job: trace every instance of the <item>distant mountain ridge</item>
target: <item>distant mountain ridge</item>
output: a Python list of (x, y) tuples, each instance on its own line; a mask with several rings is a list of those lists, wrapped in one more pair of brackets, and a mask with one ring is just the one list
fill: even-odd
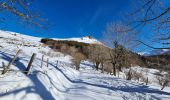
[(139, 52), (138, 54), (142, 55), (143, 56), (150, 56), (159, 55), (170, 54), (170, 49), (157, 49), (147, 52)]

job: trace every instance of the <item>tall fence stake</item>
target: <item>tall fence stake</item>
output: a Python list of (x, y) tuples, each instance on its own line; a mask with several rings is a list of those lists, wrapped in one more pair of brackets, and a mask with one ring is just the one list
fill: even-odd
[(47, 58), (47, 68), (48, 66), (49, 58)]
[(3, 69), (2, 74), (5, 74), (10, 67), (12, 63), (13, 64), (17, 57), (21, 51), (20, 49), (19, 49), (14, 57), (8, 64), (5, 68), (4, 66), (4, 71)]
[(41, 65), (41, 69), (43, 67), (44, 57), (44, 55), (42, 55)]
[(35, 59), (36, 55), (36, 53), (33, 53), (33, 54), (27, 67), (25, 71), (25, 74), (28, 75), (30, 71), (31, 67), (32, 64), (34, 59)]

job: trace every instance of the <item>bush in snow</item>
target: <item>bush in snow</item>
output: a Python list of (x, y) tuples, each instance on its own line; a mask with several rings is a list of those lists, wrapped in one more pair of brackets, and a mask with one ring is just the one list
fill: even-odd
[(138, 81), (139, 83), (140, 78), (144, 77), (143, 76), (142, 71), (138, 72), (137, 70), (132, 70), (132, 75), (133, 79)]
[(161, 86), (161, 90), (163, 90), (165, 87), (170, 85), (170, 72), (163, 75), (159, 76), (156, 76), (156, 80), (157, 79), (160, 86)]
[(148, 85), (149, 81), (148, 77), (146, 77), (142, 76), (141, 79), (141, 81), (145, 83), (145, 85)]
[(132, 70), (130, 69), (127, 71), (125, 71), (126, 79), (127, 80), (131, 80), (132, 78)]
[(78, 52), (76, 53), (73, 55), (72, 54), (73, 58), (73, 62), (76, 67), (76, 70), (79, 70), (81, 61), (85, 59), (85, 56), (81, 53)]
[(139, 81), (137, 82), (141, 81), (145, 83), (147, 85), (149, 81), (148, 79), (149, 78), (144, 76), (147, 76), (147, 70), (145, 70), (141, 69), (143, 70), (133, 69), (129, 68), (131, 69), (125, 71), (126, 79), (129, 80), (133, 80), (131, 79), (135, 80)]

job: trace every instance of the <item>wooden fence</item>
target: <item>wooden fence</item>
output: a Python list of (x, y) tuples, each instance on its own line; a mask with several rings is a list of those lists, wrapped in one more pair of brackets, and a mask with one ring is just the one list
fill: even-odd
[[(18, 56), (21, 52), (21, 50), (18, 50), (16, 54), (13, 59), (9, 62), (7, 66), (5, 66), (4, 62), (2, 62), (3, 70), (0, 70), (3, 72), (0, 74), (4, 74), (8, 72), (8, 71), (21, 72), (26, 73), (24, 74), (29, 75), (30, 72), (32, 67), (32, 64), (36, 56), (36, 53), (33, 53), (29, 62), (28, 63), (28, 64), (25, 70), (21, 71), (17, 70), (14, 70), (10, 69), (10, 66), (14, 63)], [(71, 63), (66, 62), (62, 61), (58, 61), (57, 59), (56, 63), (57, 67), (59, 65), (65, 69), (65, 66), (72, 68), (75, 68), (75, 66)], [(42, 55), (41, 63), (40, 67), (43, 68), (44, 59), (44, 55)], [(46, 67), (49, 67), (49, 58), (47, 58), (46, 63)]]
[[(7, 66), (6, 67), (3, 61), (2, 64), (3, 70), (0, 70), (3, 72), (1, 73), (2, 75), (8, 72), (9, 71), (16, 71), (18, 70), (14, 70), (10, 69), (10, 67), (16, 60), (18, 56), (21, 52), (21, 50), (18, 50), (16, 54), (12, 60), (10, 61), (9, 62)], [(32, 66), (33, 60), (35, 59), (36, 55), (34, 52), (30, 60), (26, 69), (22, 71), (19, 71), (25, 73), (27, 76), (29, 74)]]

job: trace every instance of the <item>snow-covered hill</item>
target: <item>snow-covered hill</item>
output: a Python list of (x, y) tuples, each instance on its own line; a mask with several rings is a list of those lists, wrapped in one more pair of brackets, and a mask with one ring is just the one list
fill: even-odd
[(166, 54), (170, 54), (170, 49), (155, 49), (157, 50), (153, 50), (148, 52), (139, 52), (138, 54), (146, 56), (159, 55)]
[(101, 42), (94, 38), (89, 36), (85, 36), (87, 37), (77, 38), (64, 38), (66, 39), (53, 38), (55, 40), (69, 40), (67, 41), (71, 40), (69, 41), (74, 41), (86, 43), (93, 44), (103, 44)]
[[(9, 71), (5, 74), (0, 76), (0, 100), (60, 100), (170, 100), (170, 91), (161, 91), (155, 87), (146, 86), (136, 82), (129, 81), (122, 79), (106, 74), (101, 74), (100, 72), (93, 69), (93, 64), (87, 61), (82, 62), (81, 65), (80, 71), (76, 71), (73, 64), (71, 62), (72, 57), (66, 56), (62, 53), (53, 51), (49, 48), (39, 42), (41, 38), (33, 37), (20, 34), (12, 32), (0, 31), (0, 70), (4, 69), (2, 68), (3, 62), (6, 66), (12, 58), (13, 58), (19, 48), (22, 50), (14, 64), (9, 68), (13, 71)], [(30, 75), (26, 75), (20, 71), (25, 70), (31, 57), (32, 53), (37, 53), (36, 58), (33, 63)], [(41, 63), (42, 55), (45, 55), (44, 61), (43, 66), (41, 69)], [(49, 59), (48, 68), (47, 65), (47, 57)], [(81, 41), (88, 42), (86, 38)]]

